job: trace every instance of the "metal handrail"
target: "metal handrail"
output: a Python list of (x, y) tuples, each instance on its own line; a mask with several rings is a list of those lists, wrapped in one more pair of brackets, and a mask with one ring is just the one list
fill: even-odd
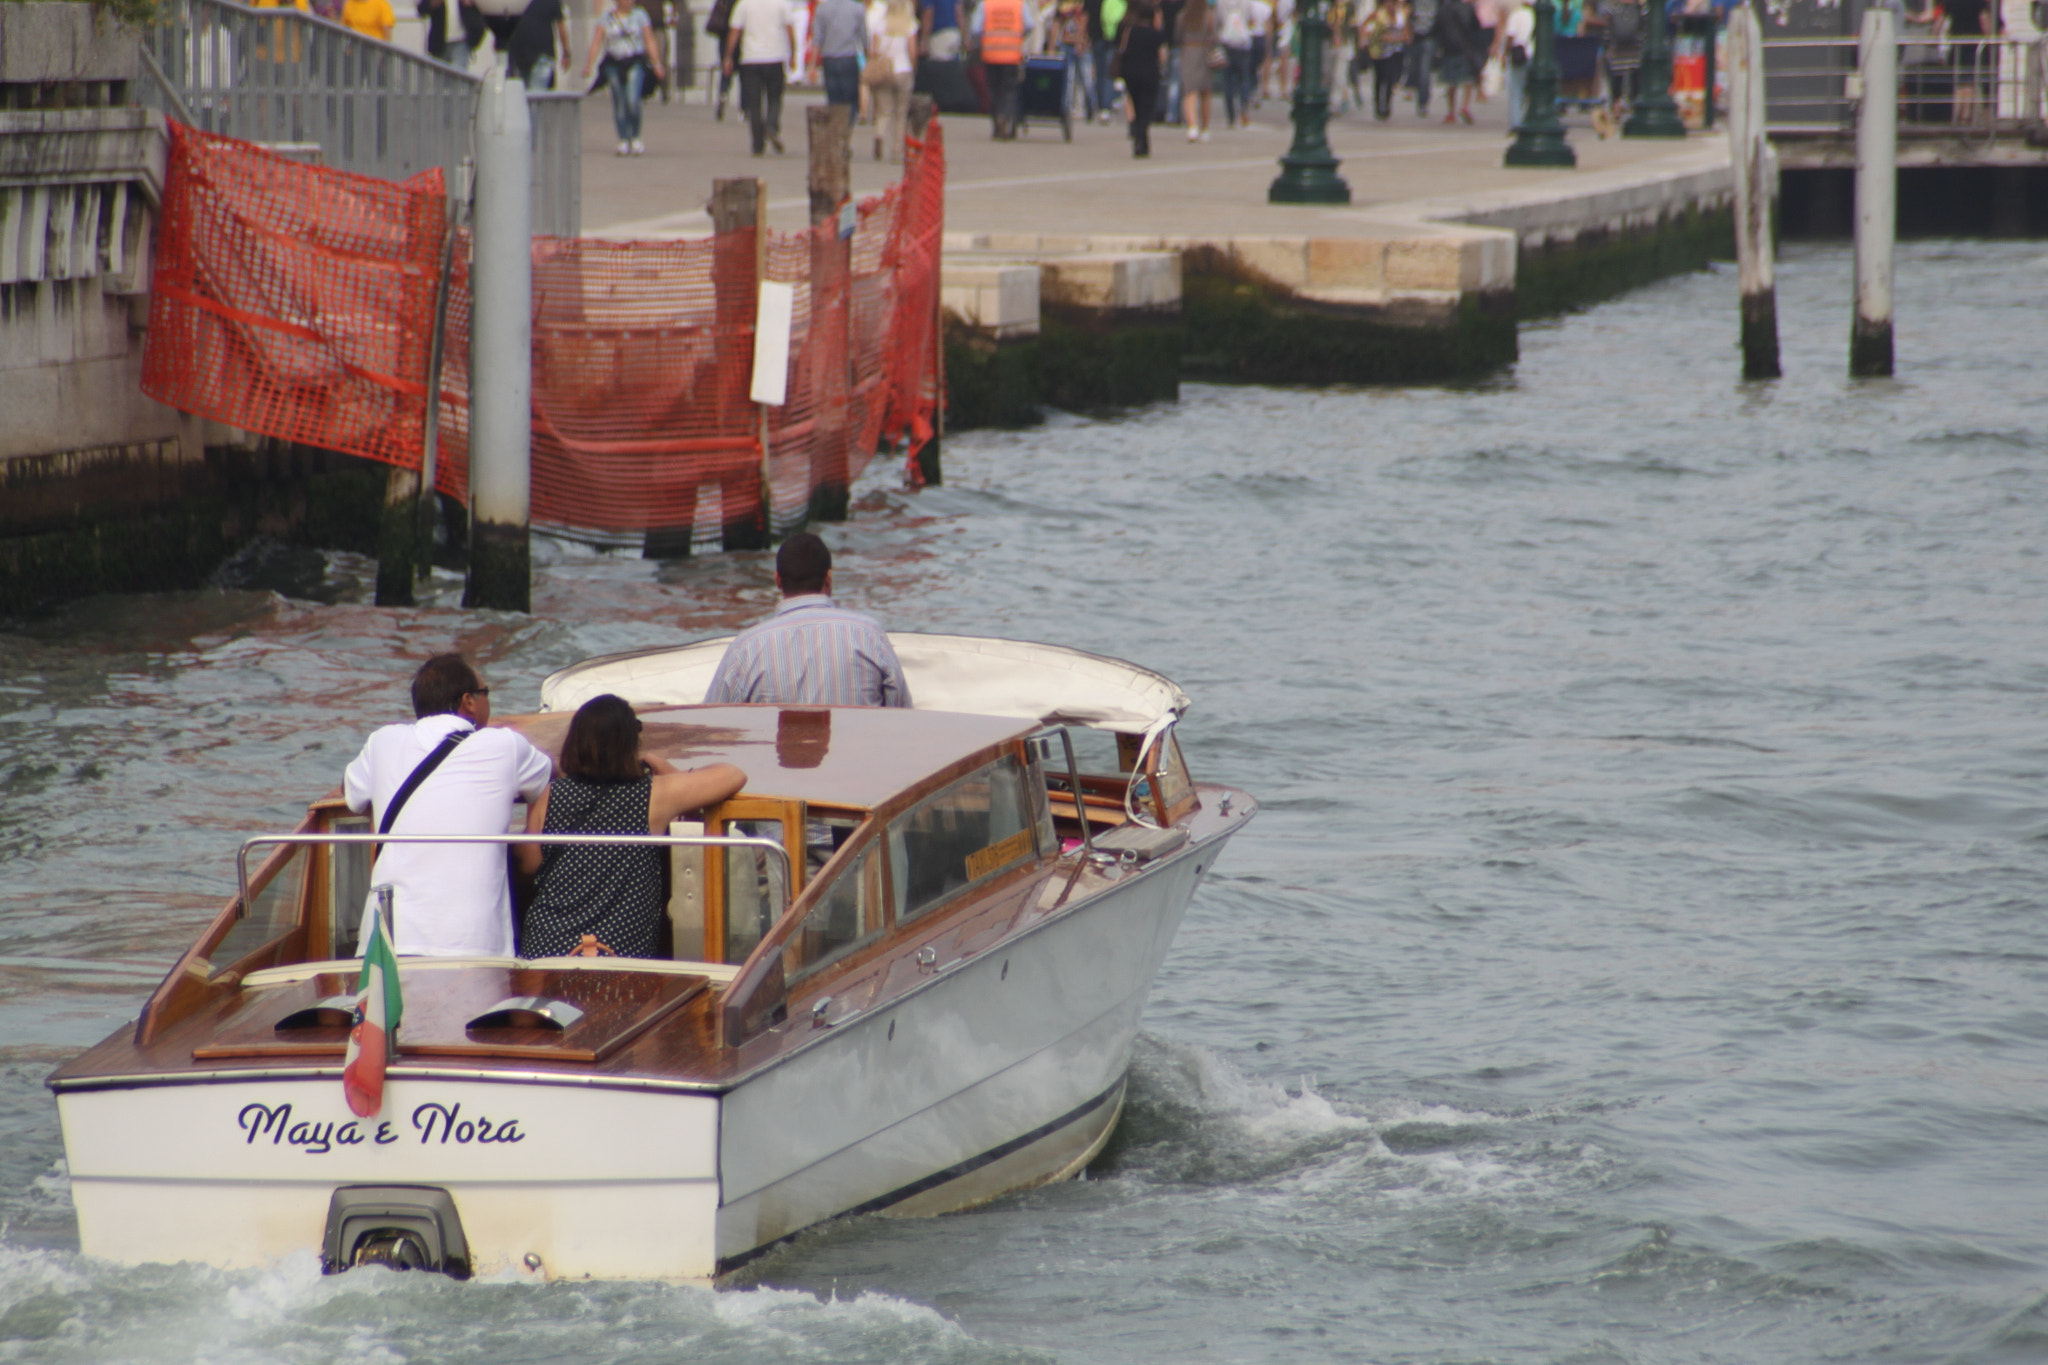
[[(471, 130), (480, 79), (466, 71), (355, 32), (335, 22), (290, 7), (256, 8), (230, 0), (167, 0), (167, 20), (144, 31), (143, 51), (165, 110), (194, 128), (262, 143), (318, 144), (325, 166), (399, 181), (439, 165), (454, 191), (459, 167), (471, 154)], [(574, 236), (580, 229), (580, 94), (565, 93), (529, 95), (535, 142), (533, 223), (536, 234)]]
[(169, 112), (188, 125), (195, 125), (196, 121), (177, 90), (166, 75), (155, 57), (146, 46), (139, 46), (138, 55), (146, 73), (155, 83), (169, 107)]
[(330, 833), (260, 835), (247, 838), (236, 852), (240, 914), (247, 916), (251, 902), (247, 862), (251, 849), (288, 844), (333, 846), (395, 844), (455, 844), (621, 846), (756, 848), (772, 852), (781, 860), (784, 903), (776, 916), (778, 922), (793, 901), (793, 868), (788, 850), (775, 840), (747, 836), (506, 833), (493, 835)]
[[(1940, 37), (1913, 32), (1896, 38), (1901, 53), (1950, 45), (1951, 51), (1932, 62), (1901, 63), (1901, 136), (1997, 137), (2043, 121), (2043, 61), (2048, 52), (2048, 38), (2024, 38), (2002, 35)], [(1773, 134), (1842, 134), (1853, 128), (1860, 99), (1857, 37), (1780, 37), (1765, 40), (1768, 125)], [(1948, 92), (1910, 90), (1906, 80), (1917, 73), (1944, 73), (1952, 78)], [(1957, 72), (1952, 45), (1968, 43), (1980, 49), (1973, 72)], [(1971, 114), (1959, 123), (1952, 118), (1960, 86), (1974, 86)], [(1936, 124), (1925, 116), (1942, 108), (1952, 112)]]

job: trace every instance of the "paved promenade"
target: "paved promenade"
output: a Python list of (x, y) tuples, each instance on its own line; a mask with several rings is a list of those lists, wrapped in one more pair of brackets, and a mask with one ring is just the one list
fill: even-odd
[[(1476, 126), (1420, 120), (1405, 100), (1386, 124), (1354, 111), (1332, 119), (1330, 139), (1354, 196), (1351, 208), (1270, 206), (1265, 193), (1291, 137), (1285, 101), (1265, 101), (1249, 128), (1213, 131), (1211, 142), (1190, 144), (1177, 126), (1155, 127), (1151, 159), (1133, 160), (1121, 123), (1076, 125), (1073, 143), (1062, 142), (1057, 123), (1035, 121), (1017, 142), (994, 142), (984, 117), (945, 115), (949, 163), (947, 226), (951, 240), (965, 234), (1028, 233), (1124, 237), (1382, 237), (1414, 233), (1416, 220), (1450, 207), (1491, 205), (1626, 187), (1727, 160), (1721, 134), (1697, 134), (1681, 143), (1599, 138), (1579, 119), (1569, 133), (1580, 162), (1578, 170), (1508, 170), (1500, 164), (1507, 142), (1504, 101), (1475, 105)], [(709, 231), (703, 209), (715, 179), (753, 174), (767, 181), (771, 223), (796, 228), (806, 219), (804, 108), (823, 101), (817, 90), (795, 90), (786, 101), (782, 128), (787, 154), (752, 158), (735, 102), (719, 122), (699, 95), (647, 107), (644, 157), (615, 158), (609, 101), (602, 93), (585, 101), (582, 223), (586, 233), (626, 237), (694, 236)], [(856, 195), (873, 192), (893, 177), (893, 169), (872, 161), (872, 130), (855, 129), (853, 179)]]

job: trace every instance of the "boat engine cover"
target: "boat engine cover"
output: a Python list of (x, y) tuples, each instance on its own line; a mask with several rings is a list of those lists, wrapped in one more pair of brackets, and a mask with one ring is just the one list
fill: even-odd
[[(365, 1186), (336, 1187), (331, 1197), (323, 1242), (323, 1270), (330, 1275), (370, 1261), (400, 1268), (421, 1268), (465, 1279), (470, 1272), (469, 1251), (455, 1202), (447, 1189), (427, 1186)], [(397, 1248), (397, 1254), (363, 1255), (367, 1247)]]

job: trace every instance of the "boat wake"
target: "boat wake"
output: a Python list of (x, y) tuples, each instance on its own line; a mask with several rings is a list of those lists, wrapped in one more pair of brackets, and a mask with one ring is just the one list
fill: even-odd
[(1568, 1188), (1600, 1187), (1625, 1174), (1622, 1162), (1582, 1131), (1588, 1116), (1567, 1111), (1500, 1114), (1393, 1098), (1360, 1104), (1325, 1096), (1308, 1076), (1285, 1082), (1252, 1076), (1209, 1049), (1141, 1034), (1134, 1055), (1129, 1102), (1123, 1124), (1092, 1172), (1095, 1176), (1179, 1186), (1260, 1185), (1295, 1194), (1398, 1205), (1436, 1200), (1549, 1198)]
[(733, 1291), (638, 1282), (541, 1283), (508, 1279), (455, 1282), (440, 1276), (371, 1269), (324, 1277), (311, 1253), (256, 1270), (224, 1271), (194, 1265), (117, 1267), (72, 1253), (0, 1244), (0, 1358), (12, 1362), (205, 1362), (209, 1365), (341, 1361), (393, 1365), (412, 1360), (499, 1365), (508, 1360), (781, 1362), (793, 1359), (898, 1361), (947, 1365), (1003, 1358), (933, 1309), (873, 1291), (842, 1299), (789, 1289), (756, 1288)]

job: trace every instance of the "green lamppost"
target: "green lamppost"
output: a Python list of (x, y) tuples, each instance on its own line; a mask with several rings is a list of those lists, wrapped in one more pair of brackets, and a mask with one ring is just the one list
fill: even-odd
[(1349, 186), (1335, 171), (1339, 163), (1325, 138), (1330, 106), (1323, 80), (1323, 55), (1330, 31), (1323, 16), (1325, 0), (1304, 0), (1298, 13), (1297, 29), (1301, 46), (1301, 67), (1292, 102), (1293, 142), (1281, 161), (1282, 171), (1269, 187), (1269, 202), (1293, 204), (1347, 204), (1352, 201)]
[(1672, 56), (1665, 0), (1646, 0), (1648, 11), (1644, 49), (1640, 60), (1638, 97), (1630, 115), (1623, 125), (1622, 136), (1637, 138), (1685, 138), (1686, 130), (1670, 93), (1672, 74)]
[(1536, 0), (1534, 7), (1533, 53), (1525, 85), (1526, 102), (1515, 141), (1506, 149), (1504, 164), (1511, 167), (1576, 167), (1576, 154), (1568, 144), (1557, 111), (1559, 73), (1554, 53), (1555, 31), (1555, 6), (1552, 0)]

